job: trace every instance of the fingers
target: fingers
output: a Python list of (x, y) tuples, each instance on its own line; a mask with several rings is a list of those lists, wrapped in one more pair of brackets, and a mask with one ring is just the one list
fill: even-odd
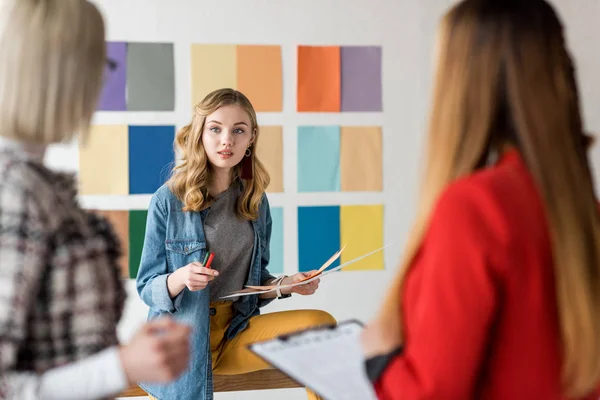
[(190, 274), (187, 279), (187, 282), (197, 284), (205, 284), (211, 281), (216, 277), (207, 275), (199, 274)]
[(301, 272), (297, 274), (297, 278), (296, 281), (300, 281), (304, 279), (309, 278), (315, 275), (319, 271), (315, 270), (311, 270), (313, 271), (303, 272)]
[(187, 325), (178, 323), (173, 325), (169, 331), (167, 331), (165, 335), (161, 337), (161, 343), (164, 347), (165, 351), (170, 355), (180, 355), (188, 350), (189, 346), (189, 336), (191, 332), (191, 328)]
[(204, 289), (208, 284), (211, 281), (217, 276), (219, 275), (219, 272), (215, 270), (209, 268), (205, 268), (200, 262), (194, 262), (187, 265), (188, 271), (187, 276), (185, 280), (185, 284), (188, 289), (192, 291), (196, 291)]
[(191, 332), (191, 328), (187, 325), (176, 322), (173, 318), (167, 317), (160, 317), (155, 319), (148, 321), (142, 328), (145, 332), (151, 334), (162, 337), (168, 337), (166, 338), (177, 336), (181, 337), (186, 336)]
[(160, 317), (162, 318), (157, 318), (150, 321), (143, 326), (142, 329), (144, 332), (152, 334), (161, 334), (173, 328), (176, 324), (172, 318), (166, 317)]
[(164, 378), (168, 381), (173, 379), (186, 369), (189, 361), (189, 339), (191, 331), (190, 327), (184, 324), (177, 323), (173, 323), (171, 329), (156, 339), (155, 346), (155, 350), (157, 353), (157, 365), (163, 370)]
[(205, 275), (201, 274), (190, 274), (186, 280), (185, 283), (188, 288), (193, 291), (198, 290), (204, 289), (208, 284), (208, 283), (214, 279), (214, 276)]
[(311, 295), (315, 293), (318, 288), (320, 281), (320, 279), (316, 279), (316, 280), (303, 285), (298, 286), (293, 288), (293, 292), (297, 293), (301, 295)]
[(215, 277), (219, 275), (219, 272), (213, 269), (207, 268), (206, 268), (199, 262), (194, 262), (190, 264), (190, 271), (194, 273), (195, 274), (200, 274), (208, 276)]

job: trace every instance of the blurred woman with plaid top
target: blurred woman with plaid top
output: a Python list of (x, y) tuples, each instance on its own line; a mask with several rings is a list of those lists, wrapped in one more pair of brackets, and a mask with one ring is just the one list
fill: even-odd
[(119, 346), (116, 329), (123, 308), (125, 293), (119, 278), (117, 260), (120, 254), (119, 244), (109, 224), (103, 219), (82, 210), (77, 203), (75, 183), (71, 176), (51, 171), (42, 164), (46, 145), (73, 139), (76, 132), (84, 133), (88, 130), (102, 84), (102, 77), (106, 62), (103, 18), (88, 0), (3, 0), (0, 6), (0, 161), (0, 399), (93, 399), (114, 396), (136, 381), (169, 382), (187, 368), (190, 328), (168, 319), (159, 320), (143, 326), (127, 346)]

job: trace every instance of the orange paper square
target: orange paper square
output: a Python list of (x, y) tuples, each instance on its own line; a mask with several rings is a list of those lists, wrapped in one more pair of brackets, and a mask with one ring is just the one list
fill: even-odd
[(322, 46), (318, 47), (308, 46), (298, 46), (298, 69), (297, 108), (299, 112), (339, 112), (341, 100), (341, 79), (340, 46)]
[(341, 127), (340, 151), (341, 167), (341, 191), (382, 191), (383, 187), (382, 166), (382, 133), (380, 127)]
[(281, 126), (261, 126), (256, 152), (259, 159), (265, 166), (270, 176), (270, 183), (266, 192), (283, 192), (283, 138)]
[(248, 97), (257, 112), (281, 112), (283, 108), (282, 103), (282, 65), (281, 46), (238, 45), (236, 54), (237, 66), (237, 88)]

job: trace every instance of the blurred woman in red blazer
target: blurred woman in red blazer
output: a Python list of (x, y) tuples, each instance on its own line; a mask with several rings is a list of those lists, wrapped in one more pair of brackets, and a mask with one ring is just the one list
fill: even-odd
[(590, 139), (583, 135), (574, 68), (565, 43), (562, 26), (552, 7), (544, 0), (464, 0), (451, 9), (442, 21), (438, 45), (438, 65), (428, 144), (427, 164), (416, 221), (397, 277), (378, 316), (366, 328), (362, 339), (367, 361), (367, 369), (380, 399), (392, 400), (435, 399), (597, 399), (596, 389), (600, 380), (600, 219), (587, 152)]

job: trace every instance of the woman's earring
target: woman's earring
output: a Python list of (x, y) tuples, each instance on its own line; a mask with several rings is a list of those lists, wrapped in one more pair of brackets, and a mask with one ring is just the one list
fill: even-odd
[(248, 146), (242, 161), (241, 174), (241, 178), (245, 180), (249, 180), (253, 179), (253, 169), (252, 156), (251, 158), (252, 151), (250, 150), (250, 146)]

